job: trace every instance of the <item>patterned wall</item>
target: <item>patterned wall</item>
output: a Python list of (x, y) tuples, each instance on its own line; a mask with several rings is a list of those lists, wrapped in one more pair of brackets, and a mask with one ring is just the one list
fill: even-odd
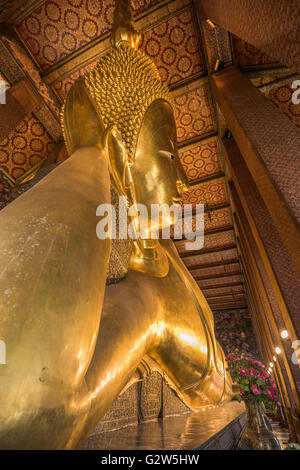
[[(232, 221), (231, 217), (230, 208), (224, 207), (226, 208), (219, 208), (212, 211), (206, 211), (204, 214), (204, 227), (205, 233), (213, 230), (217, 230), (222, 228), (226, 228), (232, 227)], [(195, 216), (192, 216), (192, 229), (195, 234), (197, 227)], [(173, 227), (171, 227), (171, 236), (173, 236)]]
[(13, 180), (20, 178), (23, 175), (32, 167), (43, 160), (54, 148), (54, 142), (40, 122), (32, 115), (21, 122), (19, 126), (5, 139), (0, 144), (0, 165)]
[(231, 218), (231, 216), (229, 208), (225, 208), (223, 209), (219, 209), (205, 214), (205, 230), (209, 230), (216, 229), (222, 227), (227, 227), (232, 225)]
[[(16, 28), (18, 33), (42, 69), (46, 70), (77, 50), (110, 30), (112, 25), (114, 8), (114, 1), (110, 0), (47, 0), (44, 4), (21, 22)], [(136, 14), (160, 1), (158, 0), (133, 0), (133, 7)]]
[(205, 296), (209, 298), (214, 297), (219, 297), (221, 293), (229, 297), (233, 297), (233, 298), (240, 295), (240, 294), (244, 294), (244, 287), (239, 285), (239, 286), (224, 287), (220, 286), (211, 289), (207, 287), (202, 287), (203, 292)]
[(206, 254), (205, 253), (197, 255), (192, 255), (189, 257), (184, 258), (184, 261), (186, 265), (190, 267), (193, 266), (209, 264), (214, 263), (218, 263), (226, 261), (237, 260), (238, 256), (237, 255), (237, 250), (235, 249), (230, 249), (223, 252), (218, 252)]
[(192, 204), (194, 209), (196, 204), (205, 204), (214, 205), (223, 204), (227, 202), (227, 198), (225, 186), (225, 183), (223, 179), (215, 179), (194, 186), (187, 192), (183, 194), (182, 201), (182, 205), (187, 204)]
[(177, 127), (177, 132), (178, 142), (182, 142), (207, 133), (214, 131), (215, 127), (213, 116), (213, 112), (209, 96), (208, 86), (200, 86), (200, 87), (174, 97), (175, 111), (175, 116)]
[(206, 21), (202, 21), (202, 28), (206, 46), (207, 57), (210, 70), (213, 70), (217, 59), (221, 60), (224, 64), (232, 64), (232, 54), (230, 38), (230, 34), (225, 30), (217, 25), (213, 29)]
[(292, 95), (295, 90), (290, 86), (288, 85), (284, 85), (274, 89), (267, 93), (267, 96), (296, 126), (300, 127), (300, 105), (293, 104), (292, 99)]
[[(238, 260), (235, 261), (237, 262), (233, 262), (230, 264), (226, 264), (219, 266), (210, 267), (204, 268), (200, 268), (193, 271), (193, 273), (194, 277), (198, 277), (202, 278), (206, 277), (226, 275), (230, 273), (234, 274), (239, 272), (240, 270), (240, 266)], [(223, 277), (224, 283), (227, 282), (227, 277)]]
[[(158, 68), (163, 81), (169, 85), (174, 84), (193, 75), (203, 72), (204, 68), (202, 61), (195, 25), (190, 8), (185, 8), (182, 12), (163, 22), (156, 26), (145, 31), (141, 36), (140, 49), (145, 53), (150, 56)], [(78, 77), (87, 73), (93, 68), (97, 61), (92, 59), (92, 62), (61, 80), (55, 82), (54, 87), (60, 97), (64, 100), (71, 86)]]
[(94, 61), (67, 77), (54, 83), (53, 87), (59, 97), (63, 101), (66, 99), (67, 95), (73, 84), (80, 76), (84, 76), (94, 68), (98, 61), (97, 59), (96, 61)]
[(222, 170), (220, 159), (218, 144), (217, 140), (202, 144), (195, 144), (188, 147), (183, 148), (179, 153), (180, 159), (186, 173), (188, 177), (189, 181), (193, 181), (203, 177), (210, 176), (217, 173), (221, 172)]
[[(220, 286), (221, 288), (224, 283), (224, 278), (215, 278), (217, 279), (213, 279), (201, 280), (197, 281), (198, 285), (202, 288), (216, 286)], [(239, 283), (243, 282), (243, 280), (242, 275), (234, 275), (232, 276), (228, 276), (226, 279), (226, 283), (229, 284)]]
[(295, 90), (291, 86), (293, 81), (295, 78), (291, 75), (289, 71), (284, 70), (281, 75), (270, 75), (266, 72), (265, 76), (250, 79), (251, 83), (256, 87), (261, 87), (261, 91), (298, 127), (300, 127), (300, 105), (295, 105), (292, 101), (292, 95)]
[(173, 84), (190, 76), (203, 71), (203, 66), (195, 28), (190, 9), (185, 9), (183, 12), (167, 21), (162, 23), (146, 32), (142, 36), (140, 47), (143, 51), (152, 58), (158, 68), (161, 77), (168, 85)]
[(270, 75), (268, 76), (267, 74), (262, 76), (254, 78), (250, 78), (251, 83), (256, 87), (258, 87), (269, 84), (273, 82), (281, 77), (281, 75)]
[[(216, 248), (226, 245), (234, 244), (235, 242), (233, 231), (227, 231), (223, 233), (219, 233), (211, 234), (205, 236), (203, 250), (209, 249)], [(181, 240), (183, 241), (177, 241), (176, 243), (176, 247), (180, 254), (184, 253), (185, 251), (185, 241)]]

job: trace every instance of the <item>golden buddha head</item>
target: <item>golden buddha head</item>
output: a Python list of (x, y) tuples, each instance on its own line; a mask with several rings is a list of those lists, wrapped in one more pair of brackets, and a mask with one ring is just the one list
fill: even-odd
[[(172, 99), (166, 85), (162, 82), (156, 67), (150, 58), (137, 49), (139, 36), (135, 29), (130, 10), (128, 0), (119, 0), (116, 5), (114, 25), (112, 35), (113, 47), (109, 53), (102, 57), (94, 69), (81, 80), (85, 91), (78, 92), (78, 87), (70, 91), (64, 111), (63, 119), (65, 135), (70, 153), (83, 144), (97, 145), (104, 149), (108, 162), (112, 180), (119, 194), (127, 197), (128, 205), (141, 204), (147, 208), (147, 223), (151, 230), (157, 230), (165, 227), (160, 221), (158, 226), (152, 227), (151, 206), (155, 204), (172, 206), (180, 201), (182, 192), (188, 190), (188, 181), (179, 159), (177, 146), (176, 127)], [(80, 125), (72, 119), (75, 105), (69, 106), (76, 101), (81, 115)], [(74, 128), (71, 139), (69, 129)], [(90, 96), (87, 101), (83, 94)], [(73, 138), (73, 145), (69, 144)]]
[[(130, 167), (130, 171), (134, 186), (135, 196), (130, 202), (146, 205), (149, 213), (152, 204), (166, 204), (170, 206), (180, 200), (182, 191), (187, 190), (188, 182), (178, 156), (176, 129), (172, 101), (168, 89), (162, 82), (155, 66), (149, 58), (128, 43), (123, 42), (100, 60), (98, 64), (92, 72), (85, 77), (85, 83), (101, 117), (105, 129), (114, 129), (114, 136), (109, 132), (105, 133), (109, 158), (115, 171), (114, 179), (118, 179), (119, 185), (126, 194), (126, 165)], [(112, 142), (119, 132), (119, 145)], [(116, 155), (116, 149), (121, 155)]]

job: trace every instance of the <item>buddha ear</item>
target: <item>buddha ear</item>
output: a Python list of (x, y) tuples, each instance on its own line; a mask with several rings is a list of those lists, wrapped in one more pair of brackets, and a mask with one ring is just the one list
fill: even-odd
[(120, 194), (121, 194), (132, 199), (133, 195), (133, 180), (131, 170), (131, 166), (129, 162), (127, 148), (120, 132), (117, 127), (114, 125), (106, 129), (103, 136), (103, 147), (108, 158), (109, 170), (112, 178)]

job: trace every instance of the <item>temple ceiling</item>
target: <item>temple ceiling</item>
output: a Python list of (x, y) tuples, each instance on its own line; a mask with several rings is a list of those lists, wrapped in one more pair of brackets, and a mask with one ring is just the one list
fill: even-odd
[[(243, 277), (237, 247), (227, 186), (228, 175), (224, 167), (221, 142), (226, 125), (217, 107), (211, 92), (210, 75), (218, 58), (226, 65), (236, 63), (251, 80), (254, 85), (260, 88), (296, 125), (300, 126), (300, 117), (290, 100), (292, 75), (290, 71), (242, 40), (231, 35), (217, 26), (213, 28), (205, 22), (200, 22), (196, 9), (196, 3), (191, 0), (133, 0), (136, 23), (142, 34), (140, 47), (155, 63), (164, 82), (169, 86), (174, 102), (180, 158), (191, 185), (189, 192), (184, 195), (183, 203), (205, 204), (205, 242), (202, 251), (192, 254), (185, 251), (185, 241), (177, 241), (176, 246), (183, 260), (203, 291), (212, 309), (239, 308), (246, 306)], [(0, 0), (0, 21), (5, 22), (1, 30), (0, 47), (0, 77), (12, 88), (21, 80), (28, 79), (41, 99), (39, 106), (23, 119), (0, 143), (0, 169), (13, 186), (32, 172), (37, 172), (40, 166), (59, 150), (61, 160), (61, 146), (62, 136), (59, 124), (59, 110), (69, 90), (76, 79), (90, 71), (98, 61), (111, 47), (109, 38), (115, 1), (107, 0), (42, 0), (12, 1)], [(1, 195), (1, 206), (6, 204), (7, 185), (0, 182), (5, 189), (5, 202)]]

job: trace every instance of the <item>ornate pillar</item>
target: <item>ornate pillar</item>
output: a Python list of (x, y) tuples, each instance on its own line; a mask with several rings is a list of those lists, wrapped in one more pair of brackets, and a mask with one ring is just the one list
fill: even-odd
[(232, 132), (245, 161), (247, 167), (265, 204), (274, 224), (297, 271), (300, 276), (300, 209), (299, 205), (300, 183), (298, 176), (300, 172), (300, 160), (294, 157), (299, 154), (300, 142), (300, 131), (280, 110), (249, 82), (237, 68), (231, 67), (212, 76), (212, 80), (215, 96), (229, 128)]
[(203, 18), (208, 18), (220, 26), (261, 50), (271, 57), (288, 66), (296, 71), (300, 72), (300, 55), (298, 33), (298, 19), (300, 15), (300, 2), (297, 0), (290, 0), (286, 1), (278, 0), (200, 0), (199, 10)]
[(24, 79), (19, 82), (7, 90), (6, 97), (6, 103), (0, 105), (0, 142), (12, 132), (24, 118), (30, 114), (39, 106), (41, 99), (35, 91), (28, 80)]

